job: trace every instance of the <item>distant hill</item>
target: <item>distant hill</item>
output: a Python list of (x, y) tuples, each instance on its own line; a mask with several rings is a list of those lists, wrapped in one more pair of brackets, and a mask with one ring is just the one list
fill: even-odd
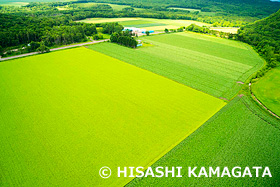
[[(90, 2), (111, 3), (129, 5), (139, 8), (148, 8), (160, 10), (165, 10), (169, 7), (190, 8), (199, 9), (205, 12), (218, 12), (224, 15), (234, 14), (244, 16), (249, 16), (262, 18), (268, 16), (273, 13), (277, 11), (280, 7), (280, 2), (273, 2), (269, 0), (140, 0), (142, 1), (136, 0), (72, 0), (73, 1)], [(71, 1), (71, 0), (0, 0), (0, 4), (10, 2), (56, 2), (60, 2)]]
[(241, 28), (238, 35), (239, 39), (240, 40), (249, 44), (253, 46), (260, 54), (264, 56), (264, 58), (269, 62), (274, 61), (280, 61), (280, 9), (279, 11), (264, 19), (254, 22), (256, 23)]
[(266, 17), (275, 12), (280, 8), (280, 2), (272, 2), (269, 0), (140, 0), (142, 1), (136, 0), (93, 0), (97, 2), (101, 2), (120, 3), (130, 5), (141, 8), (142, 7), (146, 7), (148, 6), (153, 7), (157, 6), (162, 7), (170, 7), (191, 8), (200, 9), (203, 11), (208, 12), (212, 11), (213, 12), (220, 12), (226, 14), (236, 14), (244, 16)]
[(244, 41), (245, 41), (251, 44), (255, 45), (260, 42), (258, 41), (270, 40), (270, 43), (275, 47), (280, 47), (275, 45), (280, 41), (280, 10), (277, 10), (279, 11), (266, 18), (255, 22), (255, 23), (244, 27), (240, 29), (240, 33), (242, 33)]
[(278, 66), (280, 61), (280, 9), (279, 11), (264, 19), (257, 21), (253, 24), (243, 27), (239, 29), (237, 37), (239, 40), (247, 43), (254, 47), (257, 52), (265, 59), (267, 63), (265, 67), (264, 67), (256, 74), (255, 78), (257, 78), (261, 77), (268, 71), (272, 68)]

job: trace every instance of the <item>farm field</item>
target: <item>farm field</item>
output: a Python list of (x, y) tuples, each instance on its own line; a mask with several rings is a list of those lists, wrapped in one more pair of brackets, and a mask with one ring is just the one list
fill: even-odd
[[(89, 7), (94, 6), (98, 4), (105, 4), (111, 6), (114, 11), (122, 11), (123, 8), (127, 8), (132, 6), (126, 5), (121, 5), (106, 3), (97, 3), (91, 2), (89, 3), (78, 3), (74, 4), (82, 7)], [(63, 6), (61, 7), (55, 7), (60, 9), (62, 10), (66, 10), (70, 8), (67, 6)], [(140, 11), (144, 9), (141, 8), (132, 8), (136, 11)]]
[(145, 42), (152, 44), (154, 46), (148, 47), (143, 47), (135, 50), (109, 43), (105, 43), (89, 46), (89, 48), (103, 53), (131, 64), (153, 72), (194, 88), (215, 96), (227, 99), (231, 99), (239, 90), (242, 84), (238, 81), (244, 82), (250, 75), (256, 71), (263, 65), (263, 61), (251, 48), (244, 44), (237, 42), (198, 34), (188, 33), (177, 33), (175, 34), (165, 34), (138, 38)]
[[(155, 163), (151, 167), (165, 166), (163, 167), (180, 166), (183, 168), (181, 174), (182, 178), (163, 177), (161, 178), (136, 178), (126, 186), (163, 186), (167, 185), (174, 186), (260, 186), (279, 186), (280, 170), (280, 127), (280, 123), (266, 114), (261, 113), (265, 111), (258, 111), (253, 103), (249, 104), (249, 99), (245, 95), (242, 99), (238, 96), (217, 113), (213, 117), (197, 130)], [(242, 173), (247, 165), (251, 167), (255, 166), (269, 166), (273, 178), (267, 177), (246, 177), (242, 178), (216, 177), (188, 177), (188, 167), (194, 167), (197, 166), (197, 175), (201, 167), (215, 167), (219, 166), (221, 168), (226, 167), (231, 168), (238, 166), (243, 168)], [(255, 176), (255, 172), (251, 169), (252, 175)], [(265, 116), (264, 120), (257, 116)], [(277, 129), (275, 125), (279, 124)], [(263, 170), (259, 173), (262, 174)], [(251, 110), (255, 112), (253, 114)]]
[[(0, 63), (0, 107), (0, 155), (1, 175), (0, 186), (95, 186), (124, 185), (133, 178), (117, 178), (116, 171), (118, 166), (149, 166), (197, 129), (225, 105), (224, 101), (163, 77), (86, 48), (77, 48), (28, 57)], [(112, 169), (112, 176), (104, 181), (99, 175), (99, 169), (105, 165)]]
[(62, 2), (73, 1), (71, 0), (0, 0), (0, 5), (6, 4), (17, 5), (15, 4), (20, 5), (21, 3), (21, 5), (31, 2)]
[(213, 16), (217, 13), (215, 12), (203, 12), (199, 9), (187, 8), (183, 8), (173, 7), (169, 7), (169, 9), (177, 10), (182, 11), (187, 11), (192, 13), (197, 12), (200, 14), (198, 15)]
[(209, 29), (214, 30), (227, 33), (237, 34), (238, 32), (239, 27), (212, 27)]
[(14, 2), (0, 1), (0, 6), (4, 6), (2, 5), (7, 6), (24, 6), (30, 3), (26, 2)]
[(180, 10), (192, 12), (201, 12), (201, 10), (199, 9), (185, 8), (171, 7), (169, 7), (169, 9)]
[(280, 82), (280, 67), (277, 67), (269, 72), (263, 77), (258, 81), (252, 85), (252, 88), (253, 92), (258, 99), (268, 108), (279, 116), (280, 114), (280, 86), (279, 88)]
[(172, 29), (176, 29), (182, 26), (188, 26), (192, 24), (195, 24), (201, 26), (211, 26), (210, 24), (189, 20), (179, 20), (163, 19), (143, 18), (88, 18), (90, 19), (81, 20), (78, 22), (95, 23), (96, 23), (117, 22), (125, 27), (131, 27), (144, 28), (147, 30), (152, 30), (161, 31), (165, 29), (165, 28)]

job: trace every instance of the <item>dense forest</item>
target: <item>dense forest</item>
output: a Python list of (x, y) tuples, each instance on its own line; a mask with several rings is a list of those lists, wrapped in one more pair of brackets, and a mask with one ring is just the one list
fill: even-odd
[(262, 70), (258, 72), (256, 76), (259, 77), (263, 76), (265, 72), (274, 67), (278, 65), (280, 61), (280, 10), (267, 18), (266, 18), (249, 25), (240, 28), (238, 32), (238, 38), (239, 40), (247, 43), (254, 47), (254, 48), (258, 53), (264, 57), (267, 62), (267, 64)]
[(0, 53), (3, 53), (5, 48), (8, 51), (13, 48), (23, 47), (25, 52), (35, 51), (34, 47), (30, 47), (30, 42), (40, 43), (41, 48), (48, 47), (63, 45), (74, 43), (87, 41), (88, 36), (92, 36), (97, 34), (96, 25), (92, 24), (80, 23), (74, 21), (80, 19), (80, 15), (93, 16), (93, 17), (97, 14), (102, 14), (102, 12), (112, 12), (112, 8), (107, 5), (98, 5), (91, 7), (86, 7), (82, 9), (69, 10), (67, 13), (61, 13), (54, 7), (56, 3), (30, 3), (29, 5), (21, 7), (4, 6), (0, 6), (0, 12), (5, 12), (0, 14)]
[(0, 22), (0, 45), (5, 48), (7, 47), (30, 43), (32, 41), (39, 42), (43, 40), (47, 46), (57, 45), (61, 45), (84, 41), (86, 38), (86, 36), (90, 36), (97, 33), (95, 25), (80, 23), (73, 22), (65, 17), (23, 17), (14, 15), (10, 15), (0, 14), (0, 20), (4, 20)]

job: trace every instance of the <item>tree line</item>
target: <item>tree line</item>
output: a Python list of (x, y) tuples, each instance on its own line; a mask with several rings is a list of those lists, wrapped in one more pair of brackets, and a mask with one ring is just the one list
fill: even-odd
[(86, 37), (97, 33), (96, 26), (92, 24), (81, 23), (77, 23), (67, 19), (66, 17), (23, 17), (11, 15), (0, 14), (0, 20), (2, 20), (0, 23), (0, 45), (4, 48), (26, 44), (30, 43), (32, 41), (39, 42), (44, 41), (47, 46), (59, 45), (63, 45), (72, 43), (85, 41)]
[(238, 32), (238, 40), (249, 44), (265, 59), (267, 63), (265, 67), (256, 74), (256, 78), (263, 76), (268, 70), (275, 67), (279, 65), (280, 59), (280, 10), (267, 18), (266, 18), (249, 25), (240, 28)]

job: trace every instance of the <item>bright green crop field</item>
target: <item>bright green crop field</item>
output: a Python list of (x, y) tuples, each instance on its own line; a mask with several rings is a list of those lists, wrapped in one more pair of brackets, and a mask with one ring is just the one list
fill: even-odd
[(268, 72), (265, 76), (251, 86), (256, 97), (267, 107), (272, 111), (278, 115), (280, 115), (280, 86), (279, 88), (280, 82), (280, 67), (278, 67)]
[(239, 81), (244, 82), (249, 76), (260, 68), (264, 62), (251, 48), (244, 44), (238, 42), (204, 35), (189, 33), (177, 33), (175, 34), (165, 34), (139, 38), (139, 39), (151, 44), (154, 46), (131, 49), (114, 44), (108, 43), (103, 43), (90, 46), (90, 48), (139, 67), (149, 70), (153, 72), (212, 95), (218, 97), (230, 99), (238, 92), (241, 86)]
[[(179, 166), (183, 167), (182, 172), (182, 178), (174, 178), (170, 177), (154, 178), (150, 177), (146, 178), (137, 178), (130, 182), (128, 186), (195, 186), (203, 187), (208, 186), (280, 186), (280, 170), (280, 123), (276, 119), (272, 118), (259, 109), (245, 95), (242, 99), (238, 96), (233, 100), (196, 131), (169, 152), (152, 166), (154, 168), (160, 166), (166, 167)], [(202, 167), (225, 167), (232, 168), (238, 165), (244, 169), (247, 166), (251, 167), (256, 166), (269, 167), (273, 178), (267, 177), (244, 177), (238, 178), (230, 177), (207, 177), (203, 176), (199, 178), (188, 177), (188, 166), (193, 167), (198, 166), (198, 170)], [(251, 170), (253, 176), (256, 176), (254, 170)], [(263, 170), (261, 170), (260, 175), (262, 174)]]
[[(224, 101), (163, 77), (86, 48), (75, 48), (0, 63), (0, 159), (0, 186), (95, 186), (124, 185), (133, 178), (118, 178), (116, 172), (118, 166), (149, 166), (161, 157), (197, 129), (225, 105)], [(99, 175), (99, 169), (104, 166), (112, 168), (112, 177), (103, 180)]]

